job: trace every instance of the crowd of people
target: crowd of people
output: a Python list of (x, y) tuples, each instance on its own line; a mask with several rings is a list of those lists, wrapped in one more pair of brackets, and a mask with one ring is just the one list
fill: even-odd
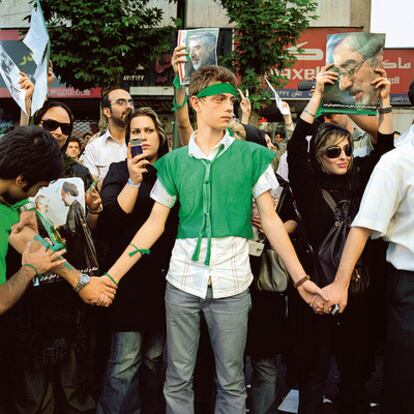
[[(182, 146), (171, 150), (162, 122), (150, 107), (137, 107), (129, 93), (117, 86), (104, 92), (100, 106), (108, 128), (85, 145), (71, 137), (75, 116), (66, 104), (48, 99), (34, 115), (30, 126), (16, 127), (0, 139), (0, 413), (188, 414), (193, 413), (241, 414), (246, 412), (245, 356), (251, 357), (252, 375), (249, 408), (252, 414), (275, 412), (277, 357), (282, 353), (287, 366), (286, 383), (299, 390), (299, 414), (322, 414), (324, 392), (332, 355), (340, 371), (338, 414), (369, 414), (367, 383), (375, 369), (376, 357), (384, 348), (384, 376), (381, 409), (384, 414), (409, 414), (414, 404), (414, 301), (413, 290), (414, 150), (410, 130), (401, 138), (394, 138), (389, 80), (383, 68), (370, 69), (368, 57), (351, 70), (340, 72), (330, 63), (318, 72), (312, 97), (294, 124), (291, 114), (284, 115), (285, 128), (274, 141), (266, 132), (249, 124), (251, 103), (237, 86), (236, 76), (228, 69), (214, 65), (203, 66), (192, 73), (188, 91), (176, 82), (173, 108)], [(378, 117), (337, 114), (317, 115), (327, 85), (358, 82), (358, 72), (372, 70), (371, 88), (378, 94)], [(259, 283), (265, 249), (273, 249), (292, 280), (283, 292), (264, 290)], [(185, 47), (176, 47), (172, 60), (174, 71), (187, 60)], [(217, 391), (202, 405), (205, 383)], [(23, 77), (29, 105), (34, 85)], [(53, 223), (59, 208), (67, 212), (62, 224)], [(131, 141), (141, 140), (142, 153), (132, 152)], [(240, 97), (241, 121), (235, 118), (234, 103)], [(414, 81), (408, 95), (414, 106)], [(190, 121), (189, 108), (195, 113), (195, 125)], [(48, 200), (57, 194), (58, 203)]]

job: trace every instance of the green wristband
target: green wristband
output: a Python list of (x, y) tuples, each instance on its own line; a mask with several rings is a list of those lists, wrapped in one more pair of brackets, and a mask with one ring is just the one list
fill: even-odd
[(176, 112), (177, 110), (182, 108), (187, 104), (188, 100), (188, 95), (186, 94), (184, 99), (182, 103), (183, 104), (178, 104), (176, 100), (176, 98), (174, 95), (173, 101), (172, 112)]
[(105, 272), (104, 275), (108, 277), (114, 284), (117, 288), (118, 286), (118, 284), (115, 280), (109, 273)]
[(175, 89), (181, 89), (179, 88), (183, 87), (180, 82), (180, 80), (178, 76), (179, 75), (175, 75), (174, 79), (173, 80), (173, 85)]
[(39, 274), (39, 273), (34, 265), (27, 263), (26, 264), (22, 264), (22, 267), (28, 267), (34, 270), (36, 274), (35, 276), (38, 276)]
[(134, 245), (135, 244), (129, 243), (130, 246), (134, 247), (135, 250), (129, 253), (128, 255), (131, 257), (138, 253), (141, 253), (142, 255), (146, 254), (150, 254), (151, 253), (150, 249), (141, 249)]

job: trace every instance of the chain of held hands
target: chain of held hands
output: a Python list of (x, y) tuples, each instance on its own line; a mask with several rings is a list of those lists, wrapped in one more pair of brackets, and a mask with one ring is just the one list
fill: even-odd
[[(91, 305), (108, 307), (113, 303), (118, 283), (107, 271), (102, 277), (88, 276), (77, 272), (75, 288), (82, 300)], [(32, 278), (66, 263), (62, 256), (66, 250), (55, 252), (43, 246), (34, 252), (31, 251), (32, 243), (28, 242), (22, 256), (22, 268), (31, 273), (30, 277)], [(342, 296), (347, 294), (347, 288), (336, 286), (336, 281), (322, 289), (324, 297), (316, 293), (307, 302), (316, 314), (335, 314), (342, 311), (346, 305), (342, 300), (341, 307), (335, 302), (338, 290), (342, 292)], [(138, 188), (146, 171), (146, 161), (144, 157), (134, 157), (134, 161), (129, 155), (128, 160), (128, 168), (132, 173), (134, 186)], [(325, 84), (335, 82), (338, 73), (329, 70), (332, 65), (327, 65), (317, 74), (315, 91), (323, 92)], [(91, 186), (87, 193), (86, 199), (89, 213), (95, 214), (102, 211), (102, 206), (100, 196), (97, 190)], [(185, 47), (177, 47), (174, 51), (172, 62), (174, 70), (178, 74), (178, 64), (186, 61), (186, 54)], [(381, 78), (373, 83), (382, 89), (389, 89), (389, 83), (384, 69), (377, 70)], [(32, 221), (36, 218), (32, 217), (23, 218), (14, 231), (17, 232), (25, 226), (37, 229), (37, 225)], [(241, 105), (243, 112), (251, 113), (251, 106), (249, 100), (240, 89)], [(29, 90), (33, 88), (26, 75), (22, 73), (21, 86)], [(133, 246), (134, 250), (129, 256), (137, 254), (150, 254), (148, 251)], [(310, 278), (307, 276), (294, 284), (297, 289)], [(82, 279), (85, 275), (87, 279)]]

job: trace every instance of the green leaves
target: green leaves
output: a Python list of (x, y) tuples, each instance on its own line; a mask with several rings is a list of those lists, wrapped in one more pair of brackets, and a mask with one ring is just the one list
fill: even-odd
[(120, 84), (124, 74), (133, 74), (139, 65), (148, 66), (149, 62), (163, 50), (170, 48), (170, 36), (174, 31), (173, 27), (157, 28), (162, 19), (162, 9), (148, 5), (151, 0), (70, 0), (43, 0), (41, 3), (48, 26), (52, 47), (51, 59), (54, 63), (55, 72), (69, 85), (81, 90), (97, 86), (106, 87)]
[(269, 102), (270, 94), (265, 91), (263, 84), (263, 77), (266, 73), (273, 85), (282, 87), (286, 80), (279, 76), (270, 75), (272, 69), (282, 70), (291, 66), (295, 63), (295, 58), (286, 48), (296, 42), (302, 33), (309, 25), (311, 19), (315, 17), (312, 13), (317, 9), (317, 0), (219, 0), (226, 10), (230, 21), (235, 24), (234, 35), (235, 50), (232, 55), (222, 59), (225, 65), (232, 68), (242, 79), (242, 89), (249, 89), (253, 109), (257, 110), (265, 103)]

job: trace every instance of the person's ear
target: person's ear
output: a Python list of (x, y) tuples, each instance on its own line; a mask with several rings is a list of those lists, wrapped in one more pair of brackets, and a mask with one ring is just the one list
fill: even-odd
[(103, 109), (102, 107), (102, 112), (105, 117), (107, 118), (111, 118), (111, 109), (108, 107), (104, 107)]
[(200, 112), (200, 99), (195, 96), (191, 96), (189, 100), (190, 103), (192, 108), (197, 112)]
[(27, 182), (22, 175), (19, 175), (15, 180), (15, 184), (20, 187), (23, 188), (27, 185)]

